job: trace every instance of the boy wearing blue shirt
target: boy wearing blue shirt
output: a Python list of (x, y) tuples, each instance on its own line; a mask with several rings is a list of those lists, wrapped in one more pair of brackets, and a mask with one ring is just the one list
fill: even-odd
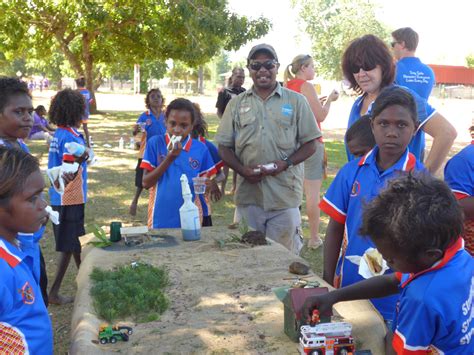
[[(415, 102), (412, 96), (402, 88), (392, 87), (383, 90), (377, 98), (373, 107), (371, 125), (376, 145), (371, 151), (358, 160), (354, 160), (348, 163), (340, 170), (320, 204), (321, 210), (330, 216), (324, 246), (324, 268), (323, 279), (336, 287), (348, 286), (376, 274), (366, 275), (361, 272), (361, 265), (366, 254), (370, 252), (374, 245), (371, 241), (363, 238), (359, 231), (361, 220), (363, 204), (373, 199), (386, 184), (388, 180), (393, 178), (402, 171), (420, 170), (424, 169), (407, 147), (416, 131), (418, 125)], [(392, 320), (397, 296), (392, 296), (387, 298), (370, 300), (388, 323)], [(391, 269), (377, 271), (391, 274)]]
[[(141, 167), (144, 168), (143, 188), (154, 188), (150, 193), (148, 223), (151, 228), (180, 228), (179, 209), (183, 203), (181, 189), (180, 176), (185, 173), (191, 186), (194, 201), (194, 191), (192, 183), (192, 177), (203, 176), (212, 177), (216, 172), (215, 167), (207, 147), (199, 141), (191, 138), (190, 134), (193, 128), (196, 115), (193, 104), (187, 99), (179, 98), (171, 102), (166, 109), (166, 120), (167, 134), (153, 137), (148, 141)], [(171, 136), (178, 136), (182, 139), (171, 147)]]
[(0, 354), (53, 354), (53, 340), (52, 325), (44, 302), (39, 284), (39, 277), (36, 267), (39, 263), (37, 241), (30, 237), (22, 239), (18, 238), (19, 233), (33, 234), (49, 219), (45, 209), (47, 205), (42, 196), (45, 184), (36, 158), (22, 150), (0, 147), (0, 296)]
[(472, 139), (471, 143), (450, 159), (445, 166), (444, 175), (445, 181), (452, 190), (463, 210), (465, 219), (463, 235), (466, 249), (470, 254), (474, 256), (474, 126), (470, 126), (470, 131)]
[(463, 219), (462, 212), (453, 195), (446, 184), (426, 174), (417, 176), (410, 174), (390, 181), (388, 187), (383, 191), (365, 207), (360, 233), (370, 238), (388, 265), (397, 272), (393, 274), (378, 276), (306, 301), (304, 314), (309, 316), (316, 307), (321, 314), (330, 309), (336, 302), (400, 294), (396, 308), (396, 313), (393, 324), (393, 340), (387, 337), (389, 348), (386, 354), (474, 354), (474, 321), (472, 323), (474, 279), (474, 260), (464, 249), (461, 236)]
[[(0, 78), (0, 146), (4, 146), (8, 149), (20, 149), (29, 154), (29, 150), (23, 140), (27, 138), (33, 125), (31, 113), (33, 112), (32, 100), (26, 84), (16, 78)], [(43, 235), (45, 227), (43, 226), (32, 235), (23, 234), (19, 236), (19, 239), (26, 241), (32, 238), (35, 244), (38, 262), (34, 267), (35, 273), (39, 275), (41, 289), (44, 302), (48, 305), (47, 285), (48, 281), (44, 259), (41, 250), (39, 242)]]
[[(411, 89), (395, 85), (388, 86), (390, 87), (396, 87), (404, 89), (412, 95), (416, 102), (417, 111), (417, 115), (419, 123), (417, 130), (408, 147), (410, 151), (418, 160), (423, 161), (425, 145), (425, 133), (422, 128), (437, 112), (428, 102)], [(361, 116), (361, 111), (362, 105), (365, 95), (360, 95), (354, 103), (349, 116), (348, 128), (352, 126)], [(355, 158), (349, 151), (346, 144), (346, 152), (349, 162)], [(367, 113), (370, 114), (374, 104), (371, 104)]]
[(85, 104), (85, 108), (84, 113), (82, 119), (82, 124), (85, 136), (85, 141), (90, 148), (90, 137), (88, 128), (88, 124), (90, 113), (90, 106), (94, 101), (90, 92), (86, 87), (86, 81), (84, 77), (80, 77), (75, 80), (77, 87), (78, 92), (84, 97)]

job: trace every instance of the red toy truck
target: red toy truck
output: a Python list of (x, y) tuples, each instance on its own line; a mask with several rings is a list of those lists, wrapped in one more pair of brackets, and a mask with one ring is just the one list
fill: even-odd
[(355, 350), (354, 340), (352, 336), (352, 325), (345, 322), (337, 322), (333, 323), (321, 323), (314, 326), (302, 326), (301, 329), (300, 346), (300, 354), (340, 355), (354, 354)]

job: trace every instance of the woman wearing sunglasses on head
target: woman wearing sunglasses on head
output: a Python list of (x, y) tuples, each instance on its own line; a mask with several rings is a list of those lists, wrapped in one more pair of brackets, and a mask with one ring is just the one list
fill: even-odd
[[(297, 55), (287, 67), (284, 74), (284, 86), (305, 96), (309, 104), (318, 126), (321, 130), (321, 124), (326, 118), (329, 112), (331, 103), (337, 99), (339, 95), (337, 91), (333, 90), (328, 97), (319, 98), (313, 85), (307, 81), (314, 80), (315, 75), (314, 62), (310, 55)], [(326, 162), (323, 142), (322, 137), (318, 140), (316, 152), (311, 157), (304, 161), (304, 189), (306, 197), (306, 208), (310, 229), (311, 238), (308, 242), (308, 247), (315, 249), (322, 245), (322, 241), (319, 234), (320, 211), (318, 206), (320, 198), (320, 190), (325, 168)]]
[[(363, 115), (370, 113), (371, 105), (384, 87), (393, 85), (395, 74), (395, 65), (390, 51), (384, 42), (374, 35), (365, 35), (352, 41), (343, 53), (342, 64), (343, 74), (350, 83), (350, 87), (360, 95), (353, 104), (348, 123), (348, 128)], [(419, 126), (409, 146), (410, 152), (414, 154), (418, 160), (423, 161), (425, 166), (431, 173), (435, 173), (440, 167), (447, 155), (457, 135), (455, 128), (439, 113), (422, 98), (410, 89), (403, 87), (413, 95), (417, 104)], [(430, 152), (424, 160), (425, 132), (433, 138), (433, 142)], [(346, 150), (349, 161), (355, 158), (348, 152), (346, 144)]]

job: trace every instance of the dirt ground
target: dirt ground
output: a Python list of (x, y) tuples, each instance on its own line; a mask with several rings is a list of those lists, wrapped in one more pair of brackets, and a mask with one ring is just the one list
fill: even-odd
[[(128, 249), (111, 251), (94, 249), (85, 252), (85, 257), (77, 278), (78, 288), (72, 322), (72, 354), (135, 353), (184, 353), (225, 354), (229, 353), (250, 354), (297, 354), (297, 346), (283, 333), (283, 305), (273, 293), (272, 288), (290, 285), (296, 277), (288, 272), (288, 266), (294, 261), (305, 262), (277, 243), (253, 247), (232, 245), (219, 248), (216, 239), (225, 238), (229, 231), (225, 228), (213, 227), (202, 230), (202, 240), (197, 242), (183, 242), (179, 230), (163, 230), (159, 233), (174, 236), (155, 243), (156, 247), (145, 249)], [(130, 264), (132, 261), (166, 266), (170, 272), (171, 286), (165, 291), (170, 300), (170, 307), (158, 321), (140, 324), (124, 321), (135, 330), (129, 341), (105, 345), (97, 344), (97, 330), (101, 322), (93, 314), (89, 292), (89, 274), (93, 267), (108, 269), (117, 265)], [(381, 354), (384, 333), (381, 319), (366, 300), (342, 304), (341, 313), (354, 325), (354, 335), (361, 349), (371, 349), (373, 354)], [(319, 277), (311, 273), (311, 279), (323, 283)]]

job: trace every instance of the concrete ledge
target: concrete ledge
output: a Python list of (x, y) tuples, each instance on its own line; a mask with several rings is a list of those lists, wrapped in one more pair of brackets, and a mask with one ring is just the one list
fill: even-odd
[[(272, 288), (289, 284), (284, 278), (293, 277), (288, 271), (289, 264), (294, 261), (304, 261), (276, 243), (252, 248), (218, 249), (215, 240), (224, 238), (229, 232), (225, 227), (203, 228), (201, 240), (196, 242), (183, 242), (179, 230), (164, 230), (163, 234), (174, 235), (177, 245), (170, 247), (160, 247), (138, 250), (108, 251), (87, 246), (83, 253), (83, 261), (77, 277), (78, 290), (73, 311), (71, 354), (146, 353), (226, 353), (291, 354), (297, 352), (297, 344), (290, 341), (283, 331), (283, 305), (272, 292)], [(135, 329), (129, 341), (105, 345), (96, 344), (99, 325), (104, 322), (95, 316), (89, 292), (90, 288), (89, 275), (94, 267), (110, 269), (118, 265), (129, 264), (135, 260), (158, 266), (163, 265), (169, 269), (171, 285), (166, 292), (170, 300), (170, 307), (162, 316), (160, 320), (148, 323), (136, 324), (128, 320)], [(355, 341), (364, 349), (371, 349), (373, 354), (383, 354), (384, 324), (367, 300), (339, 304), (335, 309), (340, 315), (353, 324)], [(326, 285), (321, 279), (315, 277), (321, 284)]]

